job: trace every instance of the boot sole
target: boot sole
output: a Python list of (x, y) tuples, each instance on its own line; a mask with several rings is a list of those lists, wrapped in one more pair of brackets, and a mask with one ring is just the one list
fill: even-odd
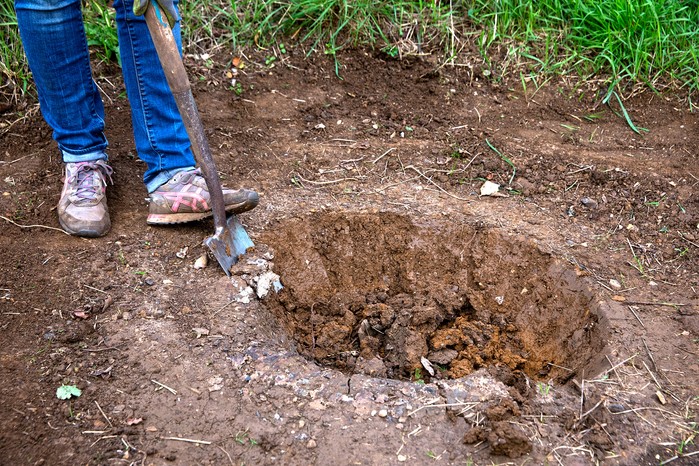
[(59, 223), (63, 230), (70, 234), (70, 235), (89, 238), (95, 238), (100, 237), (106, 235), (109, 231), (112, 226), (108, 223), (104, 229), (91, 229), (87, 228), (79, 229), (73, 229), (69, 227), (59, 218)]
[[(192, 222), (205, 219), (213, 215), (211, 211), (206, 212), (192, 213), (172, 213), (160, 214), (150, 213), (147, 218), (147, 224), (156, 225), (168, 225), (186, 223)], [(257, 201), (251, 203), (249, 201), (241, 205), (229, 206), (226, 210), (226, 214), (237, 214), (249, 211), (257, 205)]]

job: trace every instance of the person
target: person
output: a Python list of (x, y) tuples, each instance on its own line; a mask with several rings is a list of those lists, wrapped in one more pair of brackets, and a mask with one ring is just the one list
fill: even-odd
[[(36, 86), (42, 115), (51, 128), (64, 163), (64, 184), (57, 210), (60, 226), (70, 234), (87, 237), (98, 237), (106, 234), (111, 226), (106, 197), (106, 189), (112, 175), (106, 151), (108, 143), (104, 133), (104, 107), (92, 74), (80, 0), (15, 0), (15, 9), (21, 39)], [(174, 224), (199, 220), (211, 215), (208, 190), (205, 181), (196, 165), (185, 128), (169, 88), (143, 15), (149, 5), (149, 0), (115, 0), (116, 21), (123, 76), (130, 105), (135, 144), (138, 155), (147, 165), (143, 178), (148, 193), (149, 209), (146, 221), (150, 224)], [(253, 190), (223, 188), (227, 212), (240, 213), (254, 208), (259, 202), (259, 195)], [(177, 0), (155, 0), (168, 18), (181, 53), (180, 20), (177, 9)]]

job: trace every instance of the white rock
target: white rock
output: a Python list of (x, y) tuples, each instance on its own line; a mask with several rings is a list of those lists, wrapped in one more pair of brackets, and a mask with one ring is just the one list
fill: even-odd
[(491, 182), (492, 181), (485, 181), (483, 185), (481, 186), (480, 191), (480, 195), (483, 196), (490, 196), (496, 193), (498, 193), (500, 186), (499, 184)]
[(195, 260), (194, 264), (194, 269), (201, 269), (205, 268), (208, 264), (208, 257), (205, 253)]
[(620, 282), (614, 279), (610, 279), (609, 282), (610, 286), (615, 289), (618, 290), (622, 288), (622, 286)]
[(258, 298), (264, 298), (269, 292), (271, 288), (277, 293), (282, 287), (279, 276), (273, 272), (269, 271), (260, 275), (257, 279), (257, 290), (256, 290)]

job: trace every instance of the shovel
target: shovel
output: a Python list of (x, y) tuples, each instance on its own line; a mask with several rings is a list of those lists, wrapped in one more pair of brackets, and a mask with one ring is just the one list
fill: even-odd
[(230, 277), (230, 267), (237, 262), (238, 258), (254, 245), (244, 228), (234, 214), (227, 218), (222, 190), (218, 174), (197, 108), (191, 91), (191, 87), (176, 43), (167, 19), (156, 2), (152, 0), (151, 4), (145, 13), (145, 19), (170, 88), (185, 126), (195, 158), (199, 165), (210, 194), (215, 230), (214, 235), (204, 240), (203, 244), (209, 248), (225, 272)]

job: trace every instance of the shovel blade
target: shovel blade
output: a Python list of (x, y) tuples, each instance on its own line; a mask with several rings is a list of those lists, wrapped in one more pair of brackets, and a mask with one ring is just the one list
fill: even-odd
[(230, 277), (230, 268), (237, 263), (239, 256), (244, 255), (248, 249), (255, 246), (246, 231), (235, 215), (231, 215), (227, 220), (225, 228), (216, 231), (214, 235), (204, 240), (204, 245), (208, 247), (226, 274)]

